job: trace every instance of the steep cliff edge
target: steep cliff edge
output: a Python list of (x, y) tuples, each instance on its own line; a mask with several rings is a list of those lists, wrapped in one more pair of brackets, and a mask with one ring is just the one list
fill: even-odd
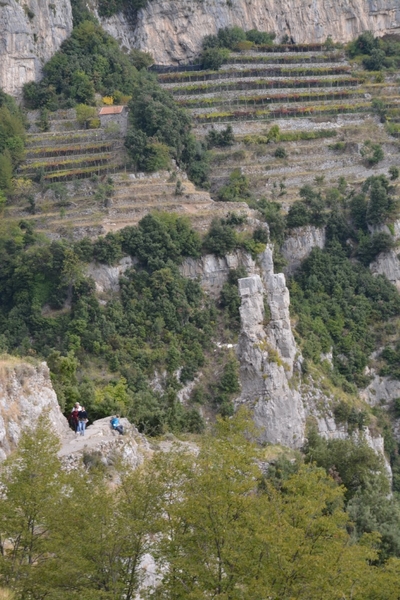
[(36, 365), (12, 358), (0, 359), (0, 461), (4, 459), (16, 446), (24, 429), (32, 429), (40, 416), (44, 413), (49, 420), (54, 431), (61, 439), (70, 436), (71, 431), (68, 426), (67, 421), (61, 411), (50, 379), (49, 370), (45, 362)]
[(119, 40), (122, 46), (128, 48), (136, 47), (152, 53), (157, 64), (166, 64), (183, 61), (193, 58), (199, 52), (202, 39), (205, 35), (215, 34), (220, 27), (238, 25), (246, 30), (254, 28), (264, 31), (275, 31), (279, 38), (286, 34), (297, 43), (323, 42), (330, 34), (335, 41), (346, 42), (352, 39), (365, 30), (370, 30), (379, 35), (395, 30), (400, 27), (400, 10), (397, 0), (313, 0), (251, 0), (234, 0), (230, 2), (223, 0), (153, 0), (148, 2), (147, 7), (139, 12), (135, 32), (121, 13), (103, 21), (103, 25), (108, 32)]
[(70, 0), (53, 0), (51, 4), (46, 0), (25, 0), (24, 3), (19, 3), (15, 0), (2, 0), (0, 7), (0, 87), (7, 93), (14, 95), (20, 94), (23, 85), (27, 82), (40, 79), (42, 66), (57, 51), (61, 44), (70, 34), (72, 30), (72, 13)]
[(286, 287), (284, 275), (273, 273), (272, 249), (267, 248), (261, 257), (261, 276), (255, 275), (239, 280), (239, 293), (241, 297), (241, 331), (237, 348), (237, 354), (240, 365), (240, 379), (242, 390), (238, 404), (245, 404), (253, 410), (255, 423), (260, 428), (262, 441), (277, 443), (292, 447), (301, 447), (304, 441), (305, 427), (305, 412), (300, 394), (291, 384), (295, 364), (296, 348), (290, 324), (289, 309), (289, 293)]

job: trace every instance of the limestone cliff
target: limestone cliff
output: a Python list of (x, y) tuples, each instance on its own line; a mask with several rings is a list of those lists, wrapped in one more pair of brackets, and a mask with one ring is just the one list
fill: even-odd
[(181, 274), (185, 277), (192, 279), (199, 279), (202, 287), (210, 296), (216, 298), (218, 297), (231, 269), (236, 269), (239, 267), (244, 267), (249, 275), (256, 273), (256, 264), (249, 253), (242, 250), (237, 250), (231, 254), (221, 257), (209, 254), (199, 259), (186, 258), (180, 268)]
[(296, 348), (290, 324), (289, 307), (289, 295), (283, 274), (274, 274), (271, 248), (267, 248), (261, 257), (261, 276), (255, 275), (239, 280), (239, 291), (242, 301), (240, 310), (241, 320), (241, 331), (237, 348), (237, 354), (240, 364), (240, 379), (242, 390), (238, 404), (245, 404), (253, 409), (255, 421), (261, 432), (261, 440), (273, 443), (278, 443), (292, 447), (299, 447), (304, 443), (305, 423), (305, 414), (300, 394), (291, 383), (295, 364)]
[(0, 87), (6, 92), (13, 95), (19, 95), (23, 85), (27, 82), (40, 79), (42, 66), (57, 51), (61, 44), (70, 34), (72, 30), (72, 13), (70, 0), (25, 0), (21, 2), (14, 0), (2, 0), (0, 4)]
[(285, 240), (281, 249), (282, 254), (286, 261), (285, 274), (292, 275), (300, 266), (303, 261), (310, 255), (311, 251), (314, 247), (324, 248), (326, 239), (325, 229), (309, 225), (304, 227), (295, 228)]
[(400, 265), (399, 254), (400, 232), (400, 221), (398, 220), (392, 224), (390, 228), (386, 225), (381, 225), (369, 228), (372, 233), (384, 232), (392, 236), (395, 246), (392, 250), (379, 254), (375, 260), (370, 265), (371, 273), (385, 275), (400, 291)]
[(312, 42), (323, 42), (330, 34), (335, 41), (347, 42), (365, 30), (371, 30), (378, 35), (393, 31), (400, 27), (400, 7), (397, 0), (283, 0), (150, 0), (146, 8), (139, 12), (135, 31), (121, 13), (103, 21), (104, 27), (127, 49), (134, 47), (153, 53), (156, 63), (165, 64), (188, 61), (199, 52), (203, 36), (216, 33), (219, 27), (238, 25), (245, 29), (256, 28), (263, 31), (275, 31), (279, 39), (286, 34), (297, 43)]
[(60, 409), (49, 375), (49, 370), (45, 362), (35, 365), (16, 359), (9, 358), (0, 360), (0, 461), (4, 459), (17, 445), (22, 432), (25, 428), (32, 429), (40, 416), (44, 413), (49, 419), (54, 432), (61, 437), (68, 436), (70, 431), (67, 422)]

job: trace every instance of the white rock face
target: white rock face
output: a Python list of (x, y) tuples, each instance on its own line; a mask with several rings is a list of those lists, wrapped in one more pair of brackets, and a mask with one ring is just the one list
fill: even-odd
[(67, 421), (61, 411), (50, 379), (48, 366), (44, 362), (36, 366), (23, 361), (19, 362), (13, 359), (0, 360), (0, 460), (4, 460), (7, 456), (17, 445), (24, 429), (31, 429), (36, 425), (38, 418), (44, 414), (50, 421), (54, 432), (61, 438), (69, 435), (70, 430)]
[(99, 294), (107, 291), (118, 292), (120, 288), (119, 283), (120, 276), (135, 263), (130, 256), (121, 259), (116, 266), (111, 266), (99, 263), (90, 263), (86, 268), (85, 274), (95, 280), (96, 290)]
[(254, 28), (263, 31), (276, 32), (278, 39), (287, 34), (297, 43), (312, 42), (324, 42), (329, 34), (336, 41), (347, 42), (363, 31), (370, 30), (379, 35), (396, 30), (400, 25), (400, 8), (397, 0), (237, 0), (230, 2), (223, 0), (149, 0), (147, 7), (139, 12), (136, 28), (134, 32), (122, 14), (102, 21), (103, 25), (108, 32), (119, 40), (122, 46), (128, 49), (135, 47), (151, 53), (158, 64), (167, 64), (183, 62), (194, 57), (200, 51), (202, 38), (206, 35), (215, 34), (220, 27), (237, 25), (246, 30)]
[(365, 390), (361, 392), (360, 396), (372, 406), (381, 405), (389, 406), (393, 399), (400, 397), (400, 381), (392, 379), (388, 377), (380, 377), (379, 375), (375, 374), (374, 378)]
[(400, 292), (400, 261), (397, 255), (399, 254), (399, 249), (393, 249), (388, 252), (380, 254), (374, 262), (370, 264), (370, 268), (373, 274), (380, 274), (384, 275), (388, 278), (390, 282), (394, 284)]
[(40, 79), (43, 65), (59, 48), (61, 44), (70, 34), (72, 30), (72, 12), (70, 0), (25, 0), (21, 2), (14, 0), (2, 0), (0, 6), (0, 87), (9, 94), (17, 96), (21, 93), (22, 87), (27, 82)]
[(306, 226), (294, 229), (289, 237), (285, 241), (282, 246), (281, 251), (288, 264), (285, 268), (285, 273), (288, 275), (292, 275), (300, 266), (303, 260), (305, 260), (310, 254), (313, 247), (324, 248), (326, 239), (325, 229), (312, 226)]
[(183, 276), (192, 279), (199, 279), (202, 287), (209, 295), (215, 298), (219, 295), (224, 284), (227, 280), (230, 269), (236, 269), (241, 266), (245, 268), (249, 275), (256, 273), (256, 264), (250, 254), (241, 250), (235, 252), (223, 257), (218, 257), (214, 255), (206, 255), (198, 259), (187, 258), (180, 267), (180, 271)]
[[(290, 325), (289, 308), (289, 295), (283, 274), (274, 275), (271, 249), (267, 248), (261, 258), (261, 267), (262, 279), (256, 275), (239, 280), (239, 291), (242, 301), (240, 310), (241, 320), (241, 331), (237, 348), (237, 354), (240, 365), (240, 378), (242, 393), (236, 404), (245, 404), (253, 410), (255, 423), (260, 428), (262, 441), (281, 444), (291, 447), (301, 447), (304, 441), (305, 423), (305, 415), (301, 395), (289, 383), (292, 378), (296, 348)], [(264, 300), (268, 304), (271, 317), (269, 323), (265, 323), (265, 313)]]

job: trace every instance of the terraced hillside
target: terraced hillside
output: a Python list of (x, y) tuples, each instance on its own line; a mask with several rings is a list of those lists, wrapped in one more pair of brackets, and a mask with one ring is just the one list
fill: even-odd
[(76, 121), (70, 117), (69, 111), (59, 111), (52, 114), (49, 124), (51, 131), (44, 133), (36, 133), (28, 134), (27, 143), (26, 161), (19, 167), (19, 175), (48, 182), (59, 182), (90, 177), (94, 174), (99, 175), (112, 173), (124, 166), (126, 161), (122, 139), (119, 130), (95, 128), (91, 129), (81, 129)]
[[(342, 185), (363, 180), (371, 174), (387, 173), (390, 166), (400, 163), (397, 138), (400, 134), (400, 98), (395, 74), (382, 81), (377, 74), (364, 71), (346, 61), (343, 51), (311, 46), (290, 46), (284, 53), (278, 45), (265, 51), (233, 53), (218, 72), (192, 70), (188, 67), (166, 69), (158, 75), (161, 85), (170, 91), (178, 103), (188, 109), (193, 117), (195, 134), (202, 140), (211, 129), (222, 130), (231, 124), (236, 141), (230, 146), (212, 148), (211, 193), (197, 189), (179, 169), (149, 175), (132, 172), (124, 147), (124, 141), (117, 127), (82, 129), (77, 122), (74, 110), (58, 111), (49, 116), (50, 132), (42, 133), (37, 130), (38, 114), (31, 116), (32, 132), (28, 136), (26, 161), (19, 169), (19, 174), (36, 182), (28, 205), (26, 198), (15, 199), (7, 209), (6, 217), (33, 220), (39, 229), (52, 237), (98, 235), (136, 223), (151, 210), (173, 211), (190, 216), (196, 228), (205, 229), (215, 215), (223, 216), (233, 209), (251, 213), (245, 204), (218, 202), (219, 191), (235, 170), (248, 177), (249, 193), (256, 200), (262, 197), (279, 200), (286, 207), (298, 198), (299, 188), (309, 182), (322, 186), (340, 180)], [(374, 166), (361, 153), (366, 140), (382, 146), (383, 156)], [(390, 122), (383, 124), (377, 113), (382, 111), (382, 105)], [(381, 101), (377, 111), (376, 98)]]
[[(235, 135), (235, 143), (229, 148), (213, 150), (212, 191), (214, 197), (235, 168), (240, 168), (243, 175), (249, 176), (250, 190), (256, 196), (281, 197), (288, 204), (296, 198), (299, 187), (319, 177), (320, 182), (336, 181), (341, 177), (350, 182), (360, 181), (371, 174), (371, 166), (360, 154), (363, 143), (369, 139), (382, 145), (385, 158), (372, 168), (374, 173), (387, 172), (388, 167), (398, 161), (398, 148), (393, 136), (389, 135), (372, 108), (374, 98), (382, 99), (393, 122), (399, 118), (400, 98), (396, 82), (391, 80), (378, 83), (379, 79), (374, 73), (361, 72), (347, 62), (343, 52), (336, 49), (330, 51), (303, 46), (292, 46), (289, 52), (279, 52), (280, 48), (274, 48), (268, 52), (253, 52), (233, 53), (219, 72), (185, 71), (159, 74), (159, 80), (192, 115), (196, 124), (196, 133), (201, 138), (212, 128), (220, 130), (231, 124)], [(272, 125), (279, 125), (280, 135), (272, 137), (268, 134)]]

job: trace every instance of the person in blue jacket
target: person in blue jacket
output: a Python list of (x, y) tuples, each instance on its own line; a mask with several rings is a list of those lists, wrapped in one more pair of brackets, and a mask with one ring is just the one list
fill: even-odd
[(122, 435), (124, 434), (123, 427), (120, 423), (119, 418), (121, 417), (117, 414), (111, 418), (111, 423), (112, 429), (117, 431)]

